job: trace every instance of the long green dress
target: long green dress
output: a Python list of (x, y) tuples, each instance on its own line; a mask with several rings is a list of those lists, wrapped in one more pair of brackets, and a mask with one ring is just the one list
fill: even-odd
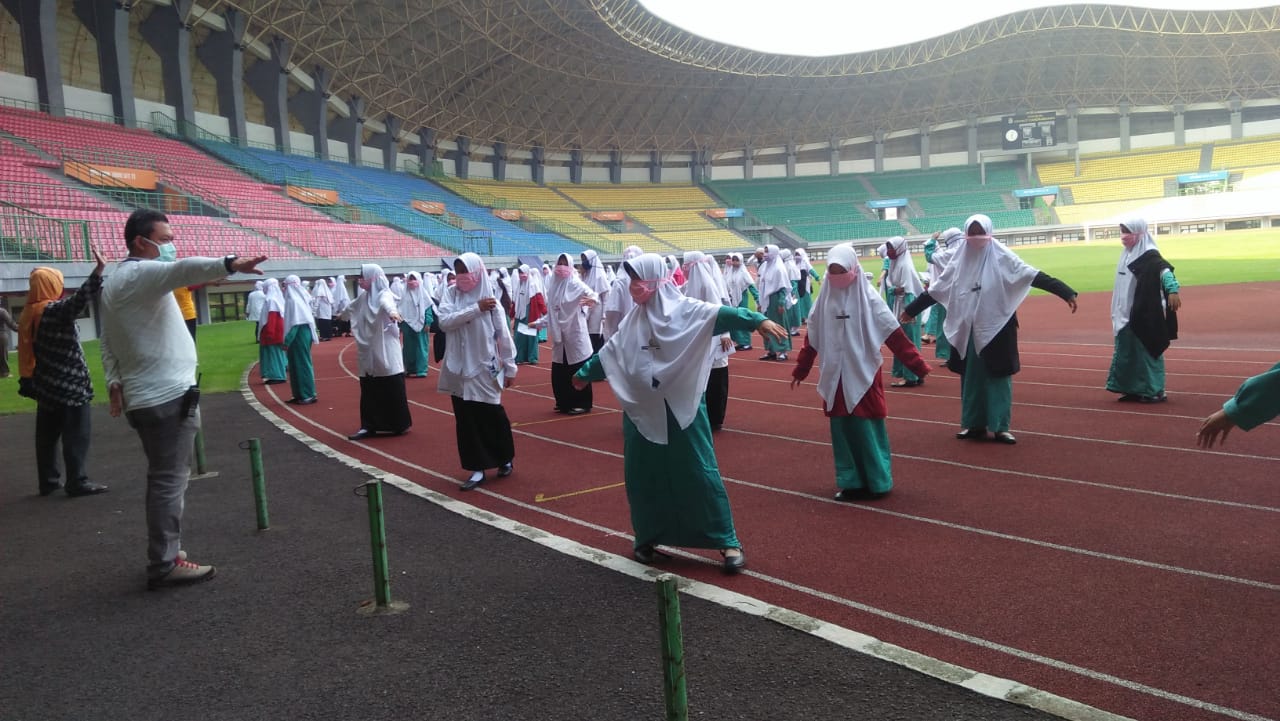
[(422, 331), (415, 331), (407, 322), (401, 321), (400, 326), (402, 334), (402, 357), (407, 377), (425, 377), (429, 374), (428, 361), (428, 336), (431, 319), (431, 309), (427, 308), (424, 314), (424, 325)]
[[(941, 304), (930, 307), (928, 320), (923, 330), (923, 334), (931, 336), (934, 340), (935, 352), (935, 357), (944, 361), (949, 359), (951, 347), (949, 341), (945, 338), (944, 327), (946, 315), (946, 310)], [(937, 250), (937, 242), (931, 239), (924, 244), (925, 258), (927, 263), (932, 263), (934, 254)]]
[[(921, 378), (911, 371), (895, 356), (892, 366), (892, 377), (902, 379), (909, 383), (919, 383)], [(901, 326), (907, 337), (918, 350), (921, 345), (921, 323), (917, 318), (910, 323), (906, 323)], [(901, 302), (896, 305), (890, 300), (889, 305), (894, 311), (896, 317), (915, 300), (916, 296), (911, 293), (906, 293), (903, 297)], [(940, 306), (935, 305), (930, 312), (935, 312)]]
[[(749, 348), (752, 343), (752, 332), (749, 330), (732, 330), (730, 334), (731, 339), (735, 346)], [(747, 286), (737, 307), (741, 309), (750, 310), (749, 303), (753, 300), (758, 307), (759, 303), (759, 293), (755, 286)]]
[[(806, 323), (812, 309), (813, 301), (817, 291), (817, 286), (814, 284), (821, 279), (813, 269), (807, 269), (804, 273), (810, 277), (804, 278), (797, 282), (797, 297), (798, 301), (796, 307), (797, 314), (801, 323)], [(806, 280), (811, 281), (807, 283), (809, 292), (802, 295), (799, 294), (799, 284), (806, 284)]]
[[(783, 289), (775, 292), (768, 298), (768, 305), (764, 314), (766, 318), (780, 325), (785, 329), (789, 329), (786, 323), (786, 310), (780, 311), (779, 308), (785, 308), (787, 297), (787, 291)], [(775, 340), (765, 336), (764, 345), (766, 351), (776, 354), (786, 353), (792, 350), (792, 345), (790, 337), (785, 337), (781, 340)]]
[(1235, 395), (1224, 404), (1223, 409), (1227, 416), (1242, 430), (1248, 431), (1273, 419), (1280, 414), (1280, 362), (1268, 371), (1248, 379), (1240, 386)]
[(285, 336), (285, 346), (287, 350), (288, 368), (288, 375), (293, 398), (300, 400), (308, 400), (316, 397), (316, 390), (311, 348), (313, 341), (310, 325), (299, 324), (292, 327)]
[(1012, 376), (994, 377), (988, 373), (986, 364), (976, 350), (973, 338), (971, 333), (965, 358), (965, 371), (961, 378), (961, 427), (968, 429), (986, 429), (993, 432), (1007, 432), (1011, 424), (1012, 394)]
[[(1165, 389), (1165, 365), (1163, 355), (1153, 358), (1127, 324), (1115, 337), (1113, 355), (1106, 387), (1107, 391), (1155, 399), (1163, 394)], [(1165, 294), (1179, 292), (1180, 287), (1172, 271), (1166, 270), (1161, 276), (1161, 283)]]
[[(719, 473), (704, 397), (689, 428), (681, 429), (667, 407), (668, 445), (655, 444), (644, 438), (624, 412), (623, 418), (624, 476), (636, 548), (655, 545), (717, 549), (740, 548), (726, 491)], [(718, 312), (712, 335), (721, 334), (737, 329), (756, 329), (765, 318), (759, 314), (740, 308), (723, 307)], [(576, 374), (577, 378), (593, 382), (605, 379), (604, 367), (597, 355), (590, 358)]]
[(797, 298), (797, 303), (787, 308), (784, 314), (784, 321), (781, 325), (789, 331), (799, 328), (803, 319), (800, 314), (799, 291), (799, 280), (792, 280), (790, 283), (792, 297)]

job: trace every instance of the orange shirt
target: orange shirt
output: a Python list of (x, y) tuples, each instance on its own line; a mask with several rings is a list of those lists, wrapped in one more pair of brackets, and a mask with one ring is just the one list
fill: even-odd
[(181, 287), (174, 290), (173, 294), (179, 306), (184, 320), (193, 320), (197, 318), (197, 314), (192, 293), (187, 287)]

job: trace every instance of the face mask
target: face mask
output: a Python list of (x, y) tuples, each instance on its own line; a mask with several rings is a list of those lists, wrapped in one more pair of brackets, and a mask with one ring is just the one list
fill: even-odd
[(992, 236), (983, 234), (985, 235), (967, 235), (967, 244), (977, 249), (985, 248), (992, 241)]
[(420, 282), (416, 280), (411, 279), (406, 282), (409, 289), (416, 289), (420, 287)]
[(554, 270), (556, 275), (561, 278), (567, 278), (571, 277), (573, 273), (573, 269), (571, 266), (563, 265), (557, 265)]
[(520, 273), (518, 277), (521, 282), (526, 282), (528, 279), (528, 275), (524, 273)]
[(827, 281), (834, 287), (840, 289), (845, 289), (851, 286), (856, 279), (855, 273), (846, 271), (848, 272), (837, 274), (827, 273)]
[(892, 260), (897, 258), (898, 254), (894, 246), (890, 245), (886, 245), (886, 253), (888, 258)]
[(638, 305), (642, 305), (648, 302), (653, 296), (656, 293), (659, 281), (635, 281), (630, 284), (629, 289), (633, 301)]
[(463, 273), (457, 275), (455, 281), (458, 289), (465, 293), (474, 289), (479, 285), (480, 279), (478, 275), (474, 273)]
[(368, 280), (362, 277), (363, 278), (358, 279), (357, 283), (360, 288), (364, 290), (369, 290), (371, 287), (371, 281)]
[(177, 253), (175, 244), (172, 242), (162, 244), (148, 239), (144, 239), (149, 243), (156, 247), (159, 251), (159, 255), (157, 259), (161, 262), (173, 262), (177, 260)]
[(1125, 249), (1131, 249), (1138, 243), (1138, 236), (1134, 233), (1125, 233), (1120, 236)]

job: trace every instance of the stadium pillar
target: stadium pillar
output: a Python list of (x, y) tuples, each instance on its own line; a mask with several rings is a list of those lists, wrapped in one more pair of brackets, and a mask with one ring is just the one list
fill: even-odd
[(926, 126), (922, 126), (919, 131), (920, 159), (920, 167), (927, 170), (930, 166), (930, 129)]
[(542, 146), (534, 146), (531, 151), (530, 163), (531, 169), (531, 177), (534, 182), (541, 185), (545, 183), (545, 148)]
[(506, 143), (501, 141), (493, 142), (492, 169), (494, 179), (501, 182), (505, 182), (507, 173), (508, 151)]
[(245, 73), (245, 81), (263, 103), (266, 124), (273, 130), (275, 144), (280, 152), (286, 153), (290, 152), (290, 141), (288, 119), (288, 78), (292, 46), (289, 41), (276, 35), (269, 40), (270, 57), (259, 61)]
[(417, 131), (418, 143), (413, 149), (417, 156), (420, 170), (423, 175), (428, 175), (432, 173), (436, 157), (436, 132), (435, 128), (420, 127)]
[(454, 157), (455, 163), (455, 174), (457, 178), (464, 180), (468, 179), (469, 175), (469, 163), (472, 143), (470, 138), (463, 136), (457, 136), (456, 141), (457, 149)]
[(102, 90), (112, 98), (113, 114), (119, 123), (127, 127), (137, 127), (130, 55), (129, 14), (132, 3), (104, 3), (99, 0), (74, 0), (72, 11), (97, 41), (99, 66)]
[(840, 152), (840, 147), (839, 138), (832, 136), (829, 140), (829, 148), (830, 152), (829, 161), (829, 176), (835, 176), (839, 175)]
[(968, 164), (973, 165), (978, 164), (979, 160), (978, 155), (978, 127), (979, 123), (978, 118), (975, 114), (970, 114), (967, 119), (967, 126), (966, 130), (967, 138), (967, 146)]
[(312, 73), (313, 90), (300, 90), (288, 101), (290, 114), (301, 123), (305, 131), (313, 137), (315, 155), (322, 160), (328, 160), (328, 105), (330, 97), (329, 88), (332, 75), (324, 66), (316, 65)]
[(873, 135), (874, 143), (874, 151), (873, 172), (884, 172), (884, 147), (885, 133), (881, 130), (876, 130)]
[(614, 184), (621, 184), (622, 180), (622, 154), (619, 149), (615, 148), (610, 150), (609, 155), (609, 162), (608, 166), (610, 183)]
[(1242, 101), (1238, 98), (1234, 98), (1228, 101), (1228, 108), (1230, 112), (1230, 125), (1231, 139), (1240, 139), (1243, 137), (1242, 118)]
[(1130, 112), (1130, 104), (1126, 101), (1119, 103), (1119, 129), (1120, 151), (1127, 152), (1131, 149)]
[(210, 72), (215, 81), (219, 113), (228, 119), (229, 133), (233, 141), (243, 146), (247, 141), (244, 92), (243, 42), (247, 24), (245, 16), (239, 10), (229, 9), (222, 14), (225, 30), (212, 30), (203, 44), (196, 49), (196, 55)]
[(709, 148), (705, 148), (699, 151), (698, 157), (700, 165), (700, 183), (705, 183), (713, 180), (713, 151)]
[(650, 151), (649, 165), (649, 176), (650, 182), (656, 184), (662, 182), (661, 178), (662, 174), (662, 165), (661, 154), (659, 150), (654, 149)]
[(570, 162), (569, 166), (570, 182), (576, 184), (582, 184), (582, 172), (583, 164), (582, 152), (581, 148), (575, 147), (570, 150)]
[(178, 131), (185, 135), (193, 131), (188, 127), (195, 124), (194, 99), (191, 68), (191, 27), (188, 21), (194, 0), (172, 0), (171, 6), (155, 6), (150, 15), (139, 26), (140, 35), (156, 52), (160, 59), (165, 103), (174, 106), (176, 117), (181, 123)]
[(57, 0), (0, 0), (0, 2), (18, 22), (23, 54), (24, 74), (37, 80), (37, 97), (42, 108), (52, 115), (61, 116), (65, 114), (65, 106), (56, 26), (57, 14)]
[(748, 180), (753, 179), (754, 163), (754, 148), (749, 144), (743, 148), (743, 177)]
[(790, 178), (794, 178), (796, 174), (796, 163), (797, 149), (796, 144), (792, 142), (788, 142), (785, 146), (785, 177)]
[(396, 160), (399, 150), (399, 134), (402, 127), (402, 121), (398, 117), (388, 113), (384, 118), (384, 132), (376, 134), (370, 138), (370, 144), (380, 149), (383, 155), (383, 169), (393, 173), (396, 169)]
[(1079, 143), (1079, 103), (1072, 101), (1066, 105), (1067, 117), (1067, 142), (1072, 145)]
[(350, 121), (348, 126), (350, 134), (347, 140), (349, 161), (351, 165), (359, 167), (363, 162), (363, 144), (365, 102), (360, 96), (351, 96), (348, 102), (348, 106), (350, 115), (348, 119)]
[(1174, 105), (1172, 109), (1173, 113), (1174, 127), (1174, 143), (1178, 146), (1183, 146), (1186, 144), (1185, 129), (1185, 104), (1178, 103)]

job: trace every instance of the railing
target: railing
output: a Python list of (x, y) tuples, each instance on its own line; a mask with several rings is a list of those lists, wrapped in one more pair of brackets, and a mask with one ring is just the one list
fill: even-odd
[[(122, 117), (74, 108), (66, 107), (62, 117), (106, 123), (121, 126), (125, 125)], [(0, 106), (32, 111), (48, 114), (55, 118), (59, 117), (52, 114), (48, 104), (16, 98), (0, 96)], [(138, 128), (146, 130), (153, 130), (153, 123), (136, 117), (135, 122)]]
[(90, 236), (88, 223), (83, 221), (52, 218), (15, 208), (6, 203), (0, 203), (0, 261), (66, 261), (85, 260), (90, 257)]

